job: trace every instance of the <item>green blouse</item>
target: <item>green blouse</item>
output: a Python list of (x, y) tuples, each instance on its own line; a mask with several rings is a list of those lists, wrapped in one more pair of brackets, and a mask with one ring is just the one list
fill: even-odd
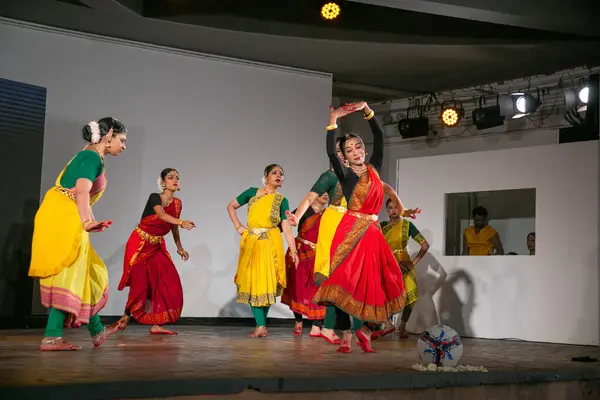
[[(247, 204), (252, 198), (256, 196), (258, 188), (249, 188), (237, 197), (236, 200), (240, 206)], [(280, 217), (282, 221), (287, 219), (286, 215), (286, 211), (289, 211), (289, 204), (288, 199), (284, 197), (281, 204), (280, 209)]]
[[(334, 205), (338, 205), (341, 200), (336, 198), (337, 187), (339, 182), (338, 178), (333, 170), (328, 170), (321, 174), (321, 175), (317, 181), (313, 186), (310, 191), (316, 193), (321, 196), (327, 191), (330, 201), (329, 199), (330, 204)], [(340, 189), (338, 197), (343, 196)]]
[(67, 167), (61, 179), (60, 183), (62, 187), (69, 189), (73, 188), (79, 178), (87, 179), (93, 183), (99, 175), (100, 176), (103, 172), (103, 161), (99, 154), (92, 150), (83, 150), (78, 153)]

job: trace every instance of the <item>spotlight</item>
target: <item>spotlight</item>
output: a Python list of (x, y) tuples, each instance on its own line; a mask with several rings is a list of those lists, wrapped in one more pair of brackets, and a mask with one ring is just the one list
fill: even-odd
[(340, 8), (336, 3), (330, 2), (322, 6), (321, 13), (322, 17), (327, 20), (332, 20), (338, 17), (340, 13), (341, 9)]
[(429, 130), (429, 121), (427, 117), (420, 117), (416, 118), (409, 118), (401, 119), (398, 123), (398, 130), (403, 139), (413, 138), (420, 137), (428, 136)]
[(521, 118), (531, 113), (536, 111), (540, 104), (539, 97), (539, 89), (537, 99), (529, 93), (513, 93), (509, 95), (504, 95), (499, 97), (500, 114), (503, 116), (510, 117), (513, 119)]
[(580, 100), (582, 103), (587, 104), (589, 99), (589, 88), (590, 87), (586, 86), (579, 91), (578, 96)]
[(473, 122), (477, 129), (481, 130), (503, 125), (505, 117), (500, 115), (500, 107), (497, 105), (492, 105), (494, 106), (482, 107), (473, 110), (472, 115)]
[(578, 90), (574, 89), (568, 89), (564, 91), (566, 110), (575, 110), (578, 112), (582, 112), (587, 110), (587, 104), (589, 100), (589, 93), (590, 89), (587, 85), (582, 87)]
[(442, 103), (442, 110), (440, 116), (443, 124), (447, 127), (452, 127), (457, 125), (461, 120), (464, 114), (464, 110), (460, 101), (450, 101)]

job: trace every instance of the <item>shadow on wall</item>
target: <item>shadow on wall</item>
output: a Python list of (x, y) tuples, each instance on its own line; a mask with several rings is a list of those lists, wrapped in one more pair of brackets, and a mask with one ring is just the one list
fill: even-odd
[[(447, 277), (447, 273), (436, 257), (440, 253), (435, 250), (431, 239), (432, 235), (430, 230), (422, 230), (421, 233), (428, 241), (430, 245), (430, 249), (416, 267), (415, 270), (419, 292), (419, 297), (415, 304), (413, 312), (407, 324), (407, 329), (409, 332), (418, 333), (422, 332), (428, 328), (439, 323), (438, 313), (434, 299), (435, 295), (444, 283)], [(399, 323), (399, 316), (396, 322)], [(411, 255), (414, 258), (416, 254)]]
[(39, 201), (35, 199), (28, 199), (23, 203), (21, 221), (12, 224), (9, 228), (5, 242), (2, 247), (0, 263), (3, 267), (0, 273), (0, 315), (27, 316), (31, 314), (34, 281), (28, 275), (31, 257), (31, 249), (35, 215), (39, 207)]
[[(460, 336), (473, 337), (473, 331), (470, 325), (470, 321), (475, 303), (475, 290), (472, 277), (465, 270), (457, 270), (447, 279), (441, 288), (439, 304), (439, 313), (440, 323), (452, 327)], [(466, 300), (463, 302), (457, 292), (456, 284), (464, 283), (466, 290)]]

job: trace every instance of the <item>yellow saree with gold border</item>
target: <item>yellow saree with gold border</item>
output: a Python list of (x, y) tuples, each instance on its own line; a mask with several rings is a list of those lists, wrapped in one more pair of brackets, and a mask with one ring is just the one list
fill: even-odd
[[(98, 313), (105, 305), (108, 299), (108, 274), (105, 265), (92, 246), (90, 240), (90, 234), (84, 230), (75, 200), (75, 196), (73, 192), (61, 186), (60, 182), (70, 162), (62, 171), (56, 180), (55, 185), (47, 192), (35, 218), (31, 260), (29, 272), (29, 276), (40, 278), (41, 301), (44, 307), (53, 308), (67, 313), (66, 326), (73, 327), (88, 323), (90, 317)], [(98, 201), (102, 195), (106, 186), (105, 171), (94, 181), (90, 195), (90, 206)]]
[(276, 298), (281, 296), (283, 290), (286, 286), (286, 270), (283, 240), (277, 224), (281, 223), (280, 209), (284, 196), (278, 193), (256, 195), (248, 201), (248, 228), (242, 236), (237, 272), (234, 281), (237, 287), (237, 302), (249, 304), (255, 307), (269, 306), (276, 303)]
[(395, 223), (389, 223), (382, 228), (382, 231), (388, 244), (389, 244), (402, 272), (407, 295), (406, 306), (416, 301), (420, 295), (417, 286), (417, 278), (413, 267), (404, 267), (401, 262), (412, 262), (407, 247), (409, 238), (413, 238), (419, 245), (425, 241), (425, 239), (409, 220), (401, 220)]

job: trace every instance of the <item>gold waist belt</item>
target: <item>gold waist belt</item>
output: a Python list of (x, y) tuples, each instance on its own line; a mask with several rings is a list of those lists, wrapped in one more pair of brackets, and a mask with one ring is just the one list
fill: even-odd
[(358, 218), (367, 220), (376, 221), (378, 220), (378, 216), (373, 214), (367, 214), (354, 211), (347, 211), (347, 214)]
[(399, 250), (393, 250), (393, 253), (394, 255), (399, 254), (408, 254), (408, 253), (407, 249), (403, 249)]
[(302, 243), (311, 247), (313, 250), (316, 249), (316, 243), (314, 243), (304, 239), (299, 236), (296, 239), (300, 241)]
[(162, 236), (155, 236), (148, 233), (144, 231), (138, 226), (134, 229), (142, 239), (142, 240), (150, 242), (152, 244), (157, 244), (161, 242), (163, 238)]
[(345, 213), (347, 209), (345, 208), (347, 207), (339, 206), (329, 205), (328, 208), (333, 209), (341, 213)]
[(54, 188), (56, 189), (55, 190), (64, 195), (68, 197), (72, 200), (74, 201), (76, 200), (75, 195), (74, 193), (64, 187), (58, 186)]
[(277, 229), (277, 227), (269, 228), (252, 228), (248, 227), (247, 230), (249, 235), (259, 236), (259, 240), (263, 240), (268, 238), (267, 234), (270, 230), (275, 229)]

